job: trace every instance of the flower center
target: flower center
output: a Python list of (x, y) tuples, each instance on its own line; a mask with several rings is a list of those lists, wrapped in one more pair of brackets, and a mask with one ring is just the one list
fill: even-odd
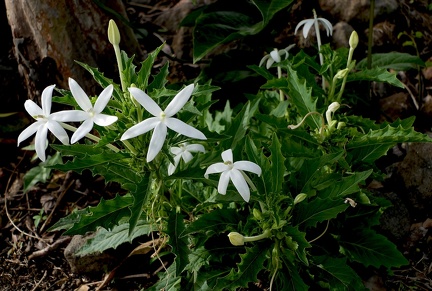
[(233, 169), (234, 166), (232, 162), (230, 161), (225, 161), (224, 164), (228, 166), (230, 170)]
[(164, 120), (166, 117), (166, 115), (164, 111), (161, 111), (160, 114), (160, 116), (159, 116), (161, 120), (161, 121), (165, 121)]

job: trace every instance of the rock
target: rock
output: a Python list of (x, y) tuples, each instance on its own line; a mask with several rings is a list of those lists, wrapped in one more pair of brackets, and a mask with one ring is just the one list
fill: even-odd
[(349, 47), (349, 37), (350, 39), (351, 34), (354, 30), (354, 28), (349, 24), (346, 22), (342, 21), (333, 26), (333, 42), (336, 48), (345, 47)]
[(93, 237), (93, 235), (87, 236), (75, 235), (64, 251), (64, 255), (70, 266), (73, 273), (79, 274), (94, 273), (99, 273), (112, 268), (118, 263), (119, 259), (112, 255), (105, 253), (94, 253), (83, 256), (77, 256), (76, 254), (80, 249), (87, 241)]
[[(370, 0), (354, 0), (350, 1), (342, 0), (320, 0), (319, 3), (322, 10), (332, 15), (336, 19), (338, 19), (347, 22), (353, 21), (368, 22), (369, 20), (369, 14)], [(398, 0), (376, 0), (375, 3), (375, 18), (384, 15), (389, 14), (397, 10), (398, 6)]]
[(383, 193), (383, 196), (392, 202), (393, 206), (386, 209), (380, 218), (380, 223), (381, 229), (390, 234), (396, 239), (401, 239), (405, 237), (409, 233), (411, 225), (411, 221), (410, 217), (409, 212), (402, 199), (395, 193), (392, 192), (388, 193)]

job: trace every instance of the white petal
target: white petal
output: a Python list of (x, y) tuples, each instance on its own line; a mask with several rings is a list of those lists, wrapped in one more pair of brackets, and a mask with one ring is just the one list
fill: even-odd
[(232, 164), (233, 160), (233, 154), (231, 149), (230, 149), (223, 151), (221, 155), (224, 162), (231, 162)]
[(256, 164), (252, 162), (248, 161), (238, 161), (234, 163), (234, 168), (239, 170), (251, 172), (256, 174), (259, 176), (261, 175), (262, 171), (260, 167)]
[(193, 158), (193, 155), (188, 151), (184, 151), (181, 155), (181, 156), (185, 163), (186, 163), (190, 162)]
[(237, 190), (246, 202), (249, 202), (250, 196), (250, 191), (246, 181), (241, 172), (233, 168), (230, 172), (230, 177), (233, 183)]
[(153, 117), (151, 117), (131, 127), (122, 135), (121, 140), (124, 140), (132, 138), (145, 133), (155, 128), (157, 124), (161, 123), (160, 122), (159, 118)]
[(229, 168), (226, 164), (219, 162), (220, 163), (216, 163), (209, 166), (206, 171), (204, 175), (205, 178), (208, 179), (208, 177), (210, 174), (219, 173), (229, 170)]
[(318, 20), (322, 22), (324, 27), (325, 27), (327, 34), (327, 36), (332, 35), (333, 27), (332, 25), (327, 19), (323, 18), (318, 18)]
[(49, 130), (54, 134), (54, 136), (64, 144), (67, 145), (69, 144), (69, 137), (66, 132), (65, 130), (58, 122), (54, 121), (48, 121), (46, 125)]
[(100, 126), (106, 126), (110, 125), (118, 120), (118, 117), (104, 114), (98, 113), (100, 114), (95, 114), (93, 118), (94, 123), (95, 123)]
[(44, 126), (45, 125), (45, 121), (37, 121), (30, 125), (24, 130), (22, 131), (18, 137), (17, 141), (17, 145), (18, 147), (20, 143), (28, 138), (32, 135), (38, 130), (40, 126)]
[(92, 105), (87, 95), (80, 86), (74, 79), (70, 78), (69, 79), (69, 86), (73, 96), (76, 101), (82, 110), (87, 111), (92, 108)]
[(180, 134), (193, 138), (204, 140), (206, 139), (205, 135), (200, 131), (189, 125), (178, 119), (170, 117), (166, 117), (165, 120), (165, 125), (172, 130)]
[(112, 95), (113, 89), (113, 85), (110, 85), (104, 89), (99, 96), (96, 101), (94, 105), (94, 111), (98, 113), (101, 113), (107, 105)]
[(279, 63), (281, 60), (279, 53), (277, 50), (272, 50), (274, 51), (270, 52), (270, 54), (273, 60), (277, 63)]
[(94, 124), (92, 119), (88, 119), (84, 121), (80, 126), (74, 133), (72, 136), (71, 141), (72, 144), (80, 140), (81, 139), (92, 130)]
[(149, 146), (146, 159), (148, 163), (149, 162), (152, 161), (160, 151), (166, 138), (167, 132), (167, 128), (164, 123), (160, 123), (158, 124), (157, 124), (152, 135)]
[(138, 102), (149, 112), (154, 116), (159, 117), (159, 116), (162, 111), (162, 110), (156, 102), (149, 96), (146, 93), (139, 89), (134, 87), (132, 87), (128, 89), (129, 91)]
[(194, 84), (190, 84), (179, 92), (172, 100), (168, 105), (164, 111), (167, 117), (170, 117), (174, 115), (184, 106), (191, 96), (192, 93), (194, 89)]
[(298, 23), (295, 29), (294, 35), (295, 34), (297, 34), (298, 29), (303, 25), (309, 21), (312, 21), (309, 19), (305, 20), (303, 20)]
[(46, 159), (45, 152), (47, 139), (47, 135), (48, 129), (46, 125), (47, 124), (44, 125), (39, 127), (38, 131), (36, 132), (35, 141), (35, 147), (36, 153), (40, 160), (42, 160), (44, 162)]
[(260, 67), (265, 63), (263, 62), (267, 62), (265, 61), (271, 56), (269, 55), (265, 55), (260, 61), (259, 65)]
[(174, 157), (174, 160), (175, 164), (170, 163), (168, 167), (168, 174), (169, 176), (173, 174), (175, 171), (179, 163), (181, 156), (178, 156)]
[(227, 194), (226, 193), (226, 192), (230, 178), (230, 171), (223, 171), (221, 175), (219, 180), (218, 187), (218, 192), (223, 195)]
[(185, 147), (187, 151), (194, 152), (201, 152), (205, 153), (205, 149), (203, 145), (199, 144), (188, 144), (190, 145), (186, 145), (186, 147)]
[(54, 89), (55, 85), (52, 85), (45, 88), (42, 93), (42, 109), (44, 113), (45, 117), (46, 116), (50, 115), (52, 102), (52, 93)]
[(176, 156), (181, 154), (183, 151), (183, 149), (179, 147), (171, 147), (170, 150), (171, 153)]
[(34, 118), (37, 116), (45, 116), (43, 111), (34, 101), (30, 100), (26, 100), (24, 104), (24, 106), (26, 110), (29, 114), (30, 115)]
[(314, 24), (314, 20), (310, 19), (312, 20), (309, 20), (309, 21), (305, 23), (303, 30), (303, 34), (304, 38), (307, 38), (310, 30), (311, 28)]
[(269, 57), (268, 61), (267, 59), (266, 68), (268, 69), (273, 65), (274, 61), (272, 57)]
[(79, 122), (87, 119), (91, 116), (87, 112), (80, 110), (63, 110), (65, 111), (56, 112), (51, 114), (50, 117), (51, 120), (59, 121), (64, 122)]

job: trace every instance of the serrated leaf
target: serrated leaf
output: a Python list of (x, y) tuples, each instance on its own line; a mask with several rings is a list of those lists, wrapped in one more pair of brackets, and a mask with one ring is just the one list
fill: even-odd
[(110, 229), (116, 225), (120, 219), (129, 215), (129, 207), (132, 203), (132, 197), (128, 195), (122, 196), (117, 195), (114, 199), (106, 200), (102, 198), (100, 202), (97, 206), (93, 207), (92, 206), (88, 207), (86, 212), (81, 213), (79, 217), (79, 222), (75, 223), (72, 227), (65, 232), (64, 235), (84, 234), (89, 231), (94, 231), (101, 226), (107, 229)]
[[(163, 43), (162, 45), (157, 48), (147, 56), (146, 60), (145, 60), (141, 63), (141, 67), (137, 74), (137, 78), (136, 80), (137, 84), (135, 84), (136, 86), (145, 91), (147, 90), (149, 78), (150, 78), (152, 68), (157, 56), (164, 45)], [(153, 89), (157, 87), (156, 85)]]
[(88, 240), (85, 245), (80, 248), (76, 255), (83, 256), (89, 254), (98, 252), (102, 252), (106, 250), (111, 248), (115, 249), (119, 246), (124, 243), (130, 243), (137, 237), (149, 234), (153, 229), (151, 225), (146, 221), (140, 220), (135, 227), (136, 231), (131, 235), (129, 235), (129, 223), (124, 223), (115, 226), (110, 230), (103, 228), (98, 229), (95, 234), (94, 237)]
[(377, 130), (370, 130), (367, 134), (356, 137), (349, 141), (346, 146), (349, 157), (346, 160), (354, 163), (360, 161), (367, 163), (372, 163), (380, 157), (386, 154), (389, 149), (398, 143), (407, 142), (432, 142), (432, 139), (425, 135), (417, 132), (412, 128), (403, 128), (402, 126), (394, 127), (388, 125), (387, 127)]
[(285, 226), (284, 229), (286, 235), (291, 236), (293, 240), (297, 243), (298, 247), (294, 250), (299, 259), (306, 265), (307, 265), (308, 267), (309, 263), (307, 258), (306, 249), (312, 247), (306, 239), (306, 232), (302, 231), (299, 230), (298, 227), (289, 226)]
[(316, 227), (317, 222), (322, 222), (336, 217), (340, 213), (346, 210), (349, 205), (345, 204), (343, 199), (336, 199), (338, 200), (315, 198), (311, 202), (305, 203), (303, 202), (298, 204), (295, 209), (295, 215), (293, 215), (294, 223), (293, 225), (297, 226), (301, 226), (303, 228), (312, 227)]
[(50, 176), (52, 170), (49, 166), (62, 163), (62, 161), (59, 153), (57, 152), (52, 156), (48, 157), (48, 159), (44, 162), (39, 163), (39, 165), (31, 169), (24, 175), (23, 180), (23, 191), (26, 192), (35, 185), (40, 182), (45, 183)]
[(349, 176), (344, 177), (336, 182), (330, 187), (327, 188), (319, 193), (319, 197), (324, 198), (330, 198), (343, 197), (350, 194), (360, 191), (359, 184), (364, 182), (370, 175), (373, 171), (371, 168), (370, 170), (361, 172), (357, 172)]
[(262, 16), (263, 20), (262, 27), (266, 26), (276, 13), (285, 8), (293, 2), (293, 0), (274, 0), (270, 1), (266, 0), (252, 0), (252, 3), (257, 6)]
[(284, 184), (284, 176), (286, 169), (284, 165), (285, 158), (282, 154), (281, 149), (281, 144), (276, 134), (273, 134), (272, 143), (269, 148), (271, 155), (270, 157), (271, 161), (272, 186), (272, 189), (275, 194), (279, 194), (282, 189), (282, 185)]
[(396, 73), (391, 73), (386, 70), (388, 69), (382, 68), (374, 68), (372, 69), (367, 69), (349, 74), (347, 78), (347, 82), (354, 81), (367, 81), (384, 82), (400, 88), (404, 88), (404, 87), (403, 83), (399, 80), (397, 78)]
[(177, 209), (173, 209), (170, 213), (168, 218), (167, 225), (166, 234), (169, 235), (169, 243), (172, 247), (172, 251), (176, 256), (175, 260), (176, 264), (176, 274), (179, 275), (187, 265), (189, 261), (188, 257), (190, 252), (188, 244), (188, 238), (182, 235), (185, 229), (184, 219), (182, 215), (175, 210)]
[(260, 271), (264, 268), (264, 262), (267, 257), (268, 249), (264, 249), (262, 245), (256, 245), (252, 248), (246, 248), (246, 253), (240, 254), (241, 260), (236, 271), (232, 270), (227, 276), (218, 279), (216, 287), (216, 290), (224, 290), (222, 289), (235, 290), (239, 287), (247, 287), (249, 282), (258, 282), (257, 276)]
[[(398, 71), (407, 71), (410, 69), (417, 69), (418, 66), (422, 67), (426, 66), (424, 62), (420, 57), (406, 53), (394, 52), (387, 53), (382, 53), (372, 54), (372, 58), (371, 65), (372, 68), (377, 67), (388, 69), (392, 69)], [(363, 58), (357, 65), (357, 69), (367, 69), (367, 60)]]
[(204, 233), (210, 230), (220, 233), (225, 231), (231, 228), (235, 228), (238, 224), (241, 219), (237, 211), (233, 209), (216, 209), (211, 212), (201, 215), (197, 220), (193, 222), (186, 228), (182, 234), (184, 236), (198, 232), (202, 232)]
[(174, 261), (165, 272), (160, 272), (158, 273), (159, 279), (160, 280), (148, 289), (150, 291), (162, 291), (160, 290), (169, 291), (174, 291), (181, 290), (181, 284), (180, 286), (181, 280), (182, 278), (176, 274), (176, 264)]
[(331, 288), (331, 290), (338, 290), (342, 291), (349, 290), (363, 290), (364, 286), (361, 279), (352, 268), (349, 267), (346, 262), (346, 258), (334, 258), (326, 256), (327, 257), (316, 257), (316, 263), (318, 267), (322, 272), (320, 276), (320, 279), (325, 281)]
[(166, 62), (164, 66), (160, 69), (159, 73), (155, 76), (153, 78), (152, 82), (148, 85), (147, 90), (149, 92), (153, 91), (155, 89), (160, 89), (164, 88), (164, 87), (167, 82), (167, 77), (169, 73), (169, 69), (168, 71), (169, 66), (169, 62)]
[(388, 240), (385, 236), (381, 235), (370, 229), (366, 229), (362, 228), (351, 231), (349, 235), (341, 236), (339, 241), (340, 245), (340, 252), (352, 260), (361, 263), (367, 267), (369, 266), (373, 266), (377, 268), (383, 266), (387, 268), (398, 267), (408, 264), (408, 260), (398, 251), (395, 245)]
[(71, 228), (77, 223), (80, 221), (81, 217), (89, 214), (89, 208), (84, 208), (86, 209), (74, 210), (72, 213), (65, 217), (60, 218), (57, 222), (48, 229), (49, 232), (63, 230), (67, 230)]

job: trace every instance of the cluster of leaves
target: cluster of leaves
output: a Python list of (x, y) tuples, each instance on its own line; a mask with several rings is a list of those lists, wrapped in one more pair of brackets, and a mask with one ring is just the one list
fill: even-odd
[[(96, 128), (101, 138), (99, 144), (53, 145), (54, 149), (70, 159), (65, 163), (54, 165), (56, 169), (80, 171), (88, 169), (110, 181), (118, 182), (129, 194), (108, 201), (102, 200), (98, 206), (76, 211), (53, 226), (51, 230), (66, 229), (65, 235), (82, 234), (94, 230), (97, 236), (81, 252), (103, 251), (146, 233), (168, 237), (168, 248), (176, 257), (151, 290), (234, 290), (260, 280), (278, 290), (305, 290), (317, 286), (336, 290), (363, 289), (362, 280), (352, 268), (352, 264), (389, 268), (406, 264), (406, 260), (389, 240), (374, 230), (382, 211), (391, 205), (384, 199), (373, 195), (364, 188), (368, 178), (379, 175), (373, 163), (396, 144), (402, 142), (431, 142), (430, 138), (413, 130), (413, 118), (380, 124), (359, 116), (354, 116), (343, 106), (335, 114), (331, 123), (325, 116), (331, 101), (327, 93), (316, 81), (316, 75), (320, 76), (333, 86), (340, 87), (340, 81), (332, 85), (335, 74), (346, 67), (347, 49), (332, 50), (329, 46), (322, 46), (322, 52), (325, 62), (322, 66), (312, 57), (302, 51), (277, 64), (285, 72), (281, 78), (272, 75), (274, 68), (267, 69), (255, 66), (249, 68), (267, 80), (260, 91), (241, 106), (231, 108), (228, 103), (222, 112), (211, 112), (211, 93), (217, 89), (209, 84), (198, 85), (193, 92), (193, 100), (178, 113), (181, 118), (206, 133), (206, 153), (196, 155), (190, 163), (182, 164), (174, 175), (167, 175), (167, 164), (173, 160), (168, 147), (185, 141), (178, 135), (169, 135), (166, 144), (154, 162), (147, 163), (144, 158), (149, 139), (147, 135), (132, 140), (131, 144), (138, 152), (132, 153), (119, 142), (121, 134), (135, 122), (149, 116), (120, 87), (96, 69), (82, 64), (102, 87), (114, 84), (114, 95), (108, 110), (119, 117), (116, 128)], [(205, 167), (220, 161), (220, 154), (227, 149), (232, 149), (234, 157), (256, 163), (262, 168), (262, 176), (250, 177), (255, 187), (249, 203), (245, 203), (233, 186), (229, 187), (226, 195), (217, 194), (217, 177), (204, 178)], [(144, 91), (160, 104), (168, 103), (177, 91), (167, 88), (168, 62), (152, 77), (151, 70), (160, 48), (137, 68), (126, 54), (122, 54), (124, 83), (128, 86), (133, 84)], [(379, 59), (380, 65), (367, 70), (360, 65), (348, 76), (347, 81), (377, 81), (402, 86), (395, 76), (386, 70), (395, 64), (412, 64), (418, 60), (402, 54), (389, 54)], [(263, 22), (253, 27), (257, 31), (275, 13), (289, 4), (276, 7), (264, 1), (253, 1), (263, 15)], [(270, 233), (266, 238), (240, 246), (233, 246), (226, 235), (235, 231), (247, 237)], [(70, 93), (64, 90), (56, 101), (74, 106)], [(124, 150), (115, 153), (106, 146), (113, 143)], [(209, 48), (198, 51), (195, 57), (200, 59)], [(281, 100), (279, 91), (289, 98)], [(209, 20), (201, 15), (199, 22)]]

